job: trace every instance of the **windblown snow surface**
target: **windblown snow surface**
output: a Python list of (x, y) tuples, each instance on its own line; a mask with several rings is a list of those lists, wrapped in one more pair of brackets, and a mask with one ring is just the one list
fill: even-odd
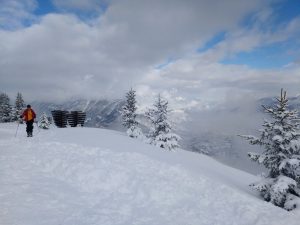
[(94, 128), (53, 128), (39, 131), (35, 127), (35, 135), (32, 139), (25, 137), (25, 125), (20, 125), (17, 137), (14, 137), (17, 125), (12, 123), (0, 125), (0, 225), (135, 225), (139, 224), (150, 225), (247, 225), (278, 225), (283, 224), (300, 225), (300, 210), (288, 212), (261, 200), (256, 193), (249, 188), (248, 184), (259, 178), (239, 170), (228, 167), (206, 156), (182, 150), (171, 152), (145, 144), (114, 131)]

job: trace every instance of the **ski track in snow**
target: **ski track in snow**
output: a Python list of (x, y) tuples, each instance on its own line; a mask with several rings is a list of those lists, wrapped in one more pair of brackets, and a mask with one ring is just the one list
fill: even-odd
[(287, 212), (281, 209), (263, 201), (253, 194), (245, 184), (252, 182), (256, 178), (249, 174), (225, 166), (205, 156), (183, 151), (169, 152), (138, 142), (116, 132), (99, 129), (74, 128), (42, 130), (38, 133), (35, 128), (35, 138), (24, 138), (24, 126), (20, 125), (18, 137), (13, 139), (15, 132), (15, 124), (0, 125), (0, 225), (114, 225), (156, 224), (167, 225), (211, 225), (215, 224), (230, 225), (277, 225), (284, 224), (295, 225), (300, 223), (300, 211)]

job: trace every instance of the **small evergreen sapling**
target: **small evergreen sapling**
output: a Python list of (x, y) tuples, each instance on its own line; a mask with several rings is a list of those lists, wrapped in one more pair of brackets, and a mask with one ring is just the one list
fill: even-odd
[(258, 137), (246, 135), (241, 135), (244, 139), (248, 140), (250, 144), (263, 146), (264, 150), (262, 154), (254, 153), (247, 153), (252, 160), (264, 165), (269, 171), (269, 172), (260, 182), (252, 184), (251, 186), (260, 192), (262, 197), (267, 201), (269, 201), (275, 205), (283, 208), (287, 210), (291, 210), (297, 207), (297, 202), (300, 195), (300, 140), (298, 112), (295, 110), (288, 110), (288, 100), (285, 93), (282, 89), (280, 98), (276, 98), (277, 104), (272, 107), (263, 107), (268, 114), (272, 117), (272, 121), (265, 121), (263, 124), (263, 129), (260, 130), (261, 135)]
[(122, 123), (125, 128), (127, 128), (127, 135), (133, 138), (138, 138), (143, 136), (141, 129), (138, 126), (139, 124), (136, 119), (137, 116), (136, 111), (137, 110), (136, 103), (136, 96), (135, 92), (131, 87), (131, 90), (127, 93), (126, 94), (126, 103), (122, 108), (121, 114), (122, 116), (123, 123)]
[(169, 121), (168, 120), (168, 102), (163, 99), (158, 94), (158, 98), (154, 105), (154, 108), (147, 111), (145, 115), (149, 120), (150, 121), (152, 126), (148, 135), (149, 140), (150, 138), (150, 143), (162, 148), (170, 150), (172, 150), (179, 147), (178, 140), (179, 142), (180, 137), (177, 135), (171, 132), (171, 125)]
[(50, 127), (50, 123), (46, 114), (47, 113), (43, 113), (41, 117), (40, 118), (40, 122), (39, 127), (43, 129), (49, 129)]

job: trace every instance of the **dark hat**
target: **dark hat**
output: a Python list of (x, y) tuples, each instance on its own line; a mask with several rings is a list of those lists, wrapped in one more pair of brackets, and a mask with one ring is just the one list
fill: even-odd
[(31, 105), (27, 105), (27, 108), (31, 108)]

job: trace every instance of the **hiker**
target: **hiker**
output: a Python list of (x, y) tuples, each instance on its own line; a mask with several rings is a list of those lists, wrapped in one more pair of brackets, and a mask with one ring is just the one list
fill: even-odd
[(22, 117), (25, 121), (27, 126), (26, 127), (27, 137), (32, 137), (33, 129), (33, 124), (34, 120), (36, 117), (36, 115), (34, 111), (31, 107), (31, 105), (27, 105), (27, 109), (25, 109), (23, 113), (20, 117), (21, 119)]

